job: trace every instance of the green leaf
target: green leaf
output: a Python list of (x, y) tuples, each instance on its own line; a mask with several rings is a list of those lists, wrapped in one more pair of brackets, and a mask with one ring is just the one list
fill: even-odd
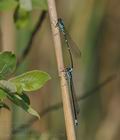
[(25, 101), (22, 97), (17, 94), (12, 94), (8, 92), (7, 91), (7, 95), (10, 100), (15, 104), (20, 107), (27, 112), (39, 118), (40, 120), (40, 117), (38, 113)]
[(17, 7), (18, 2), (14, 0), (0, 0), (0, 11), (12, 10), (15, 9), (16, 5)]
[(39, 89), (50, 79), (52, 78), (46, 73), (42, 71), (36, 70), (32, 70), (34, 71), (27, 72), (23, 74), (13, 78), (9, 80), (11, 82), (15, 84), (17, 88), (17, 92), (19, 93), (23, 91), (22, 90), (27, 92), (30, 91), (34, 91)]
[(30, 105), (30, 101), (28, 97), (28, 96), (23, 93), (23, 95), (19, 95), (15, 92), (16, 90), (16, 86), (12, 83), (9, 81), (1, 80), (0, 82), (0, 86), (1, 90), (5, 90), (3, 91), (7, 94), (6, 95), (8, 98), (10, 100), (15, 104), (23, 109), (27, 112), (39, 118), (40, 118), (39, 114), (33, 109), (32, 109)]
[(33, 9), (37, 9), (46, 10), (48, 9), (47, 4), (47, 0), (32, 0), (33, 8)]
[(4, 92), (4, 91), (0, 89), (0, 100), (1, 100), (5, 99), (7, 95), (6, 96), (6, 92)]
[(30, 100), (28, 96), (24, 93), (21, 93), (23, 94), (19, 96), (26, 102), (26, 103), (30, 105)]
[(2, 102), (0, 102), (0, 109), (3, 108), (10, 110), (9, 106), (6, 104)]
[(0, 55), (0, 79), (4, 79), (6, 77), (11, 75), (14, 71), (16, 67), (16, 57), (13, 53), (12, 55), (12, 52), (1, 52)]
[(0, 80), (0, 87), (6, 91), (12, 93), (16, 93), (17, 92), (17, 88), (16, 88), (15, 84), (9, 81), (4, 80)]

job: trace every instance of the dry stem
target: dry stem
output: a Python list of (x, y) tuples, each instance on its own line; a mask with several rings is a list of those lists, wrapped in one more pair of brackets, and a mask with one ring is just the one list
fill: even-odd
[(76, 140), (75, 130), (74, 125), (73, 119), (71, 106), (69, 93), (68, 89), (68, 85), (63, 72), (62, 72), (64, 69), (63, 59), (61, 43), (60, 36), (60, 34), (58, 30), (55, 26), (54, 24), (53, 26), (53, 23), (55, 20), (57, 24), (57, 14), (56, 10), (55, 1), (53, 0), (48, 0), (48, 5), (50, 18), (52, 30), (54, 43), (55, 52), (57, 61), (58, 70), (60, 78), (61, 87), (62, 93), (62, 99), (64, 112), (65, 120), (66, 129), (67, 135), (67, 139), (70, 140)]

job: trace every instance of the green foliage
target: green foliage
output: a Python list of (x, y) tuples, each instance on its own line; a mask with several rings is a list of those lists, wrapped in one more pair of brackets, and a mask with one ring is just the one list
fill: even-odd
[(7, 95), (6, 96), (6, 92), (4, 92), (1, 88), (0, 91), (0, 100), (1, 100), (5, 99)]
[(0, 0), (0, 11), (12, 10), (15, 9), (16, 5), (17, 7), (18, 2), (15, 0)]
[(15, 55), (10, 52), (2, 52), (4, 53), (0, 53), (0, 78), (1, 76), (0, 83), (0, 108), (5, 108), (9, 109), (9, 107), (2, 101), (6, 98), (7, 98), (13, 102), (15, 104), (23, 109), (27, 112), (39, 118), (40, 118), (38, 113), (30, 106), (30, 102), (29, 97), (23, 92), (29, 92), (37, 90), (41, 88), (50, 78), (50, 76), (46, 73), (38, 70), (34, 70), (29, 72), (27, 72), (18, 76), (14, 77), (10, 79), (4, 80), (5, 79), (9, 76), (15, 71), (16, 65), (16, 59)]
[(32, 0), (33, 8), (34, 9), (36, 9), (47, 10), (48, 6), (47, 8), (47, 0)]
[(14, 15), (14, 20), (17, 28), (20, 29), (28, 26), (30, 22), (30, 12), (35, 9), (43, 10), (47, 10), (47, 0), (0, 0), (0, 11), (5, 11), (16, 9)]
[(16, 67), (16, 56), (10, 52), (2, 52), (4, 53), (0, 53), (0, 79), (4, 79), (9, 76), (13, 73)]
[(9, 92), (7, 92), (7, 96), (9, 100), (10, 100), (15, 104), (23, 109), (27, 112), (39, 118), (40, 120), (40, 116), (39, 115), (29, 104), (23, 97), (17, 94), (12, 94)]
[(14, 20), (17, 28), (19, 29), (27, 27), (29, 24), (30, 22), (31, 24), (30, 19), (30, 14), (32, 10), (36, 9), (47, 10), (47, 1), (45, 0), (26, 0), (28, 1), (24, 0), (19, 0), (19, 3), (17, 7), (16, 8), (14, 15)]
[(16, 12), (14, 14), (14, 21), (16, 25), (16, 26), (18, 29), (25, 28), (28, 24), (29, 26), (30, 18), (30, 12), (29, 12), (24, 9), (18, 7), (16, 10)]
[(24, 93), (23, 92), (20, 96), (29, 106), (30, 104), (30, 100), (28, 96)]
[(15, 9), (15, 8), (18, 4), (20, 8), (25, 10), (26, 11), (32, 11), (32, 9), (36, 9), (47, 10), (47, 0), (17, 0), (19, 1), (15, 0), (0, 0), (0, 11), (12, 10)]
[(12, 83), (8, 81), (4, 80), (0, 80), (0, 87), (6, 91), (12, 93), (16, 93), (17, 91), (17, 90), (16, 86)]
[(36, 9), (47, 10), (47, 0), (26, 0), (28, 1), (24, 0), (19, 0), (19, 2), (20, 8), (25, 10), (26, 11), (32, 11), (32, 9)]
[(31, 11), (32, 9), (32, 0), (19, 0), (19, 2), (20, 8), (25, 10), (26, 11)]
[(33, 91), (37, 90), (43, 86), (46, 82), (47, 81), (50, 79), (50, 76), (46, 73), (42, 71), (34, 70), (33, 71), (27, 72), (23, 74), (13, 78), (8, 81), (10, 81), (15, 84), (17, 88), (17, 92), (20, 93), (24, 91), (25, 92)]

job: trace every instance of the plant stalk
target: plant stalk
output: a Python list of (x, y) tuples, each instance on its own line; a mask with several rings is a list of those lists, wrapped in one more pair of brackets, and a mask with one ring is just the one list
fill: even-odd
[(55, 25), (57, 22), (57, 15), (55, 3), (55, 0), (48, 0), (48, 7), (50, 19), (52, 30), (53, 39), (54, 43), (55, 52), (57, 61), (58, 71), (60, 79), (61, 89), (62, 98), (63, 108), (64, 112), (65, 122), (67, 137), (68, 140), (76, 140), (76, 136), (75, 131), (74, 122), (72, 112), (70, 100), (69, 90), (68, 89), (68, 85), (65, 77), (64, 68), (63, 58), (62, 51), (62, 47), (61, 43), (59, 30), (55, 27)]

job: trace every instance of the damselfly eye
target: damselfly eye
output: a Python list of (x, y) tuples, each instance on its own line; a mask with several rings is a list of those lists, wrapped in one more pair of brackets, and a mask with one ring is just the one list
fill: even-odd
[(58, 18), (58, 22), (62, 22), (63, 20), (60, 18)]

